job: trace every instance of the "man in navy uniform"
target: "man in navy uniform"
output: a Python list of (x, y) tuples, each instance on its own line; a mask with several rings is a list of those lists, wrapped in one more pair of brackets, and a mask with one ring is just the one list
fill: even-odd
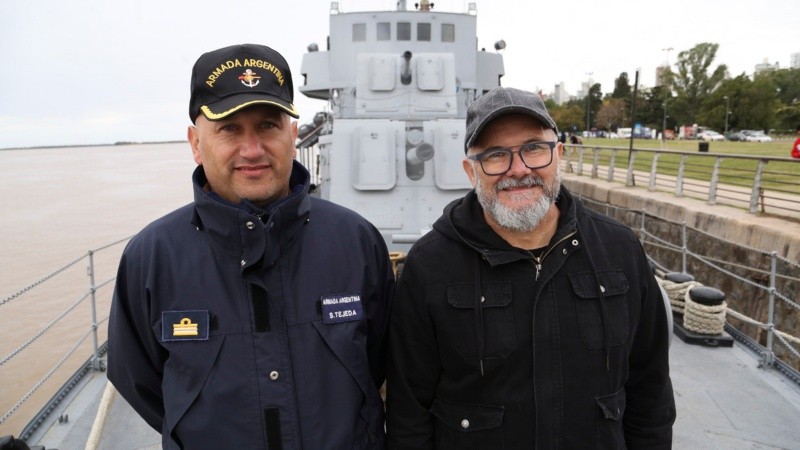
[(376, 228), (354, 212), (308, 195), (310, 173), (294, 159), (297, 128), (291, 73), (282, 55), (265, 46), (248, 44), (228, 47), (203, 54), (194, 65), (191, 82), (189, 141), (197, 167), (193, 174), (194, 202), (153, 222), (130, 241), (121, 258), (109, 323), (108, 378), (145, 421), (162, 434), (163, 448), (214, 449), (380, 449), (384, 447), (383, 403), (378, 390), (384, 379), (384, 336), (395, 283), (385, 243)]

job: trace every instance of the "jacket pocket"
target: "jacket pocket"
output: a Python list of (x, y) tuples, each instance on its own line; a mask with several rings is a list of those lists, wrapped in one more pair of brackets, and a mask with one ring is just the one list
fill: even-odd
[(588, 349), (598, 349), (603, 347), (604, 333), (604, 327), (608, 328), (609, 336), (609, 346), (624, 344), (628, 337), (628, 319), (627, 294), (629, 290), (629, 284), (625, 273), (620, 269), (598, 271), (606, 304), (608, 324), (604, 324), (603, 319), (601, 301), (596, 280), (592, 272), (586, 271), (570, 273), (569, 278), (575, 295), (576, 313), (581, 339)]
[(435, 440), (437, 449), (504, 449), (504, 442), (502, 428), (504, 413), (504, 407), (500, 406), (456, 403), (436, 398), (429, 411), (436, 417)]
[[(505, 358), (516, 349), (516, 341), (511, 290), (512, 286), (511, 281), (482, 283), (482, 291), (484, 300), (481, 304), (485, 334), (484, 339), (484, 358)], [(478, 358), (478, 339), (475, 315), (476, 304), (475, 283), (455, 283), (447, 286), (447, 301), (450, 308), (448, 314), (447, 329), (442, 333), (446, 339), (452, 339), (451, 343), (463, 358)]]
[(599, 409), (598, 414), (596, 435), (598, 449), (625, 449), (624, 437), (622, 420), (625, 411), (626, 397), (625, 389), (621, 389), (615, 393), (598, 397), (595, 398)]
[[(182, 438), (189, 437), (199, 442), (208, 437), (203, 425), (204, 421), (197, 421), (197, 417), (220, 417), (215, 410), (207, 409), (217, 406), (212, 402), (200, 401), (212, 370), (217, 360), (224, 341), (224, 336), (213, 336), (207, 341), (184, 342), (169, 345), (170, 356), (164, 367), (163, 392), (165, 409), (164, 426), (162, 436), (162, 444), (165, 449), (192, 447), (192, 442), (182, 442)], [(225, 424), (215, 424), (224, 428)]]
[[(358, 389), (363, 396), (363, 401), (360, 405), (352, 404), (337, 404), (339, 411), (348, 411), (348, 408), (358, 408), (365, 432), (360, 438), (354, 439), (364, 446), (359, 448), (369, 448), (382, 446), (384, 441), (384, 433), (383, 429), (384, 417), (383, 402), (373, 381), (369, 368), (364, 331), (359, 322), (348, 322), (333, 324), (325, 324), (321, 320), (311, 323), (327, 346), (352, 379), (352, 388)], [(340, 429), (345, 430), (354, 429), (359, 427), (345, 425), (346, 421), (356, 418), (339, 418)], [(337, 389), (344, 390), (349, 390), (351, 385), (339, 379), (340, 385)], [(354, 392), (344, 397), (355, 401), (359, 396)], [(326, 374), (332, 382), (335, 378), (334, 371), (330, 371)], [(315, 360), (322, 361), (321, 356)]]

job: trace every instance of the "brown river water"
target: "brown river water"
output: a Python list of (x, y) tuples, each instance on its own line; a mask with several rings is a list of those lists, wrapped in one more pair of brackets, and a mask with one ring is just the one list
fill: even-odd
[[(0, 150), (0, 361), (5, 360), (0, 367), (0, 418), (5, 417), (70, 350), (77, 346), (75, 352), (0, 425), (0, 435), (17, 435), (33, 416), (94, 351), (91, 334), (78, 346), (79, 340), (91, 330), (92, 314), (90, 297), (78, 302), (89, 291), (88, 252), (133, 235), (147, 223), (192, 200), (191, 173), (195, 166), (189, 144), (171, 143), (46, 149)], [(95, 285), (111, 281), (96, 291), (99, 343), (105, 342), (108, 312), (116, 267), (125, 242), (94, 252)], [(19, 296), (10, 297), (83, 256), (79, 262)], [(6, 361), (8, 357), (77, 303), (75, 307), (32, 343)]]

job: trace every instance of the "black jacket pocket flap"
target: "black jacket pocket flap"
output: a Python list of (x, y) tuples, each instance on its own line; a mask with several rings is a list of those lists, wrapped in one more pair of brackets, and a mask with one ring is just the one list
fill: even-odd
[[(627, 293), (629, 286), (625, 273), (620, 269), (598, 271), (598, 275), (600, 280), (604, 295), (609, 296), (618, 295)], [(593, 274), (589, 271), (583, 271), (568, 274), (574, 291), (577, 296), (584, 299), (599, 298), (599, 293), (597, 283)]]
[(626, 398), (625, 390), (621, 389), (615, 393), (603, 396), (597, 397), (596, 401), (602, 412), (605, 419), (620, 421), (625, 410)]
[(435, 399), (429, 411), (448, 427), (463, 432), (469, 432), (499, 428), (502, 424), (504, 413), (504, 407), (500, 406), (456, 403), (440, 399)]
[[(511, 296), (512, 286), (509, 280), (504, 282), (492, 282), (482, 283), (482, 294), (484, 298), (482, 305), (484, 308), (493, 307), (503, 307), (508, 306), (511, 302)], [(457, 308), (474, 308), (476, 303), (475, 283), (454, 283), (447, 286), (447, 300), (450, 305)]]

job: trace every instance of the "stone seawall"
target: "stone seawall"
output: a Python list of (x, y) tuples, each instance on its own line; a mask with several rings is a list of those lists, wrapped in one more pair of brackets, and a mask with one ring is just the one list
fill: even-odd
[[(700, 200), (676, 197), (669, 193), (647, 191), (646, 187), (626, 187), (619, 184), (563, 173), (563, 183), (573, 193), (603, 205), (607, 203), (620, 209), (608, 208), (586, 201), (586, 206), (606, 213), (636, 230), (641, 227), (643, 209), (647, 215), (645, 228), (647, 232), (665, 241), (680, 246), (682, 241), (682, 221), (687, 224), (687, 249), (712, 261), (724, 272), (690, 256), (686, 260), (687, 271), (699, 282), (726, 292), (728, 307), (762, 323), (768, 323), (769, 291), (758, 286), (770, 286), (771, 252), (775, 252), (779, 258), (775, 258), (777, 276), (775, 281), (776, 291), (796, 303), (800, 303), (800, 271), (797, 264), (800, 259), (800, 219), (758, 216), (735, 208), (722, 205), (710, 205)], [(775, 329), (800, 338), (800, 310), (780, 299), (775, 299)], [(650, 256), (671, 271), (681, 271), (683, 257), (680, 251), (659, 245), (646, 244), (645, 248)], [(728, 322), (766, 347), (767, 333), (763, 328), (729, 317)], [(794, 357), (784, 344), (775, 339), (773, 350), (778, 357), (800, 371), (800, 359)], [(630, 213), (621, 209), (635, 210)]]
[(644, 209), (647, 213), (676, 222), (686, 221), (687, 225), (722, 239), (766, 252), (776, 251), (778, 255), (793, 261), (800, 261), (800, 217), (781, 218), (755, 215), (743, 210), (723, 205), (710, 205), (700, 200), (676, 196), (663, 192), (651, 192), (645, 187), (626, 187), (620, 184), (563, 173), (563, 183), (572, 192), (599, 202), (611, 204), (615, 206), (640, 211)]

